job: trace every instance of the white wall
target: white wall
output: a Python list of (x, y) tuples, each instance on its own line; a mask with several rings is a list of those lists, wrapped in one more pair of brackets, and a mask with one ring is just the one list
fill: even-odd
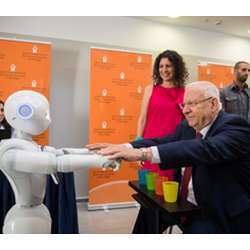
[(171, 25), (166, 25), (129, 17), (0, 17), (0, 32), (12, 33), (55, 38), (92, 42), (123, 47), (128, 47), (138, 49), (146, 49), (160, 51), (167, 48), (174, 49), (183, 54), (205, 57), (217, 58), (234, 61), (241, 60), (250, 60), (250, 40), (219, 33), (206, 31), (190, 28)]

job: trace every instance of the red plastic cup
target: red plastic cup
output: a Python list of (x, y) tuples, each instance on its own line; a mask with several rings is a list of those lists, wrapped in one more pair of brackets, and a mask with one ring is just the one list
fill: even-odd
[(154, 180), (155, 184), (154, 182), (155, 189), (155, 193), (160, 196), (163, 196), (163, 187), (162, 183), (165, 181), (168, 181), (168, 177), (164, 176), (156, 176)]

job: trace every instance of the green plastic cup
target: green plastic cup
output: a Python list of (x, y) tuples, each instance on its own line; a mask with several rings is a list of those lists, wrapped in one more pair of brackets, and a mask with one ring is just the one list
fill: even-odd
[(153, 191), (155, 187), (154, 186), (154, 179), (157, 175), (157, 173), (155, 173), (149, 172), (151, 173), (147, 173), (146, 176), (146, 185), (148, 190)]
[(162, 183), (163, 187), (163, 191), (164, 199), (167, 203), (168, 202), (172, 203), (177, 201), (178, 192), (178, 188), (179, 184), (178, 182), (170, 181), (166, 181)]

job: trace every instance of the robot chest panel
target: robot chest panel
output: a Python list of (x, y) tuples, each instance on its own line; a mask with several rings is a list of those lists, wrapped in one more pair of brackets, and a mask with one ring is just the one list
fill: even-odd
[[(18, 171), (15, 170), (18, 163), (16, 159), (17, 155), (21, 155), (21, 160), (25, 162), (25, 155), (29, 155), (29, 152), (39, 152), (41, 148), (37, 145), (31, 142), (23, 140), (17, 139), (7, 139), (9, 140), (5, 140), (0, 143), (0, 168), (3, 172), (7, 172), (15, 177), (21, 177), (24, 175)], [(8, 157), (4, 161), (4, 155), (5, 157), (7, 153), (9, 153)], [(23, 157), (22, 156), (22, 152), (24, 152), (25, 153)]]

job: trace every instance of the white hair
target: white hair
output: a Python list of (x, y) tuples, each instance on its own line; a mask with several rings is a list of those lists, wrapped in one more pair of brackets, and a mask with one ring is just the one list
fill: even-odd
[(222, 105), (220, 99), (220, 94), (219, 90), (216, 85), (211, 82), (207, 81), (195, 81), (197, 82), (193, 82), (186, 85), (186, 88), (193, 87), (197, 89), (199, 89), (203, 91), (205, 99), (206, 98), (213, 97), (217, 99), (219, 104), (219, 110), (223, 109), (222, 108)]

